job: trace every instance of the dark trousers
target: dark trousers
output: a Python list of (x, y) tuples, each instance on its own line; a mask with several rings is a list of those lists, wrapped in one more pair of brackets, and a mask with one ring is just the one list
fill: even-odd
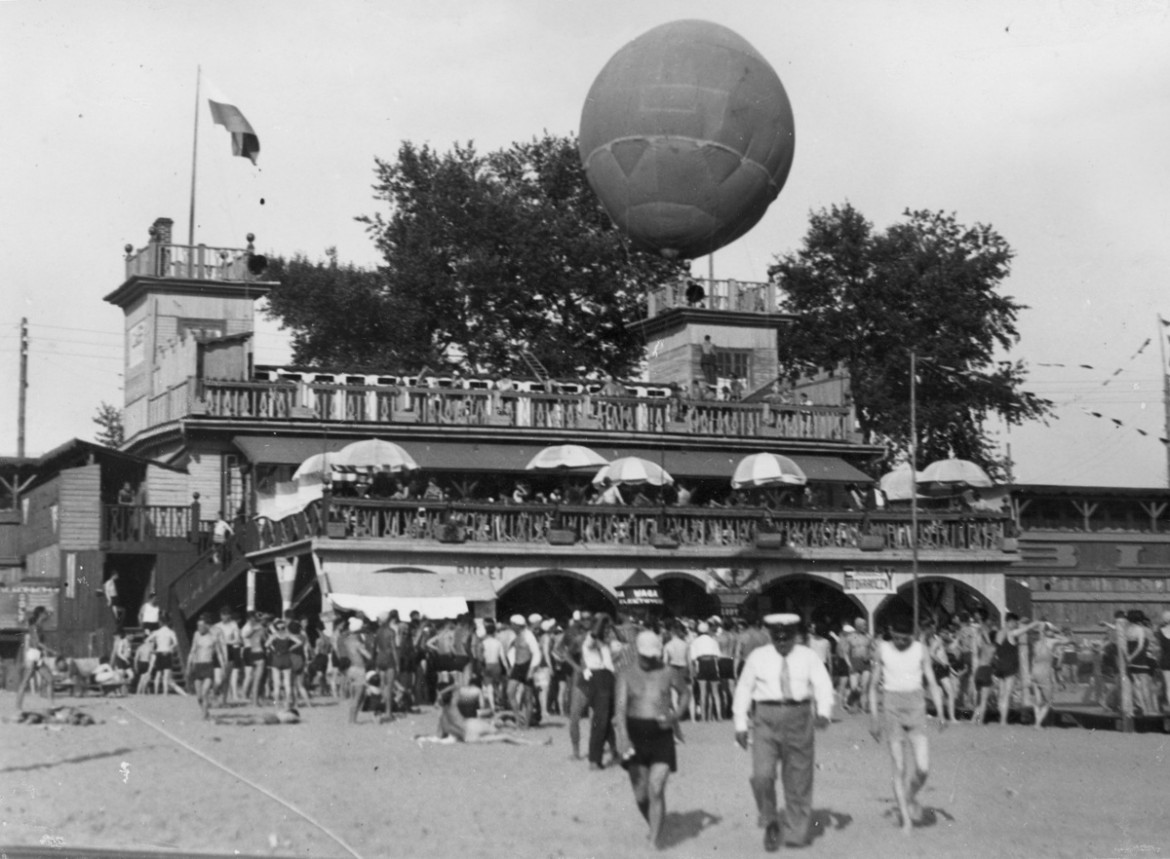
[(784, 840), (787, 845), (802, 845), (807, 843), (810, 831), (814, 769), (815, 729), (814, 709), (812, 705), (786, 706), (758, 704), (753, 719), (752, 770), (751, 785), (760, 816), (760, 824), (765, 825), (778, 819), (776, 788), (776, 769), (780, 765), (786, 812), (783, 817)]
[(593, 670), (589, 682), (588, 704), (592, 711), (588, 758), (591, 763), (601, 765), (604, 747), (608, 740), (612, 749), (616, 744), (613, 722), (613, 699), (615, 687), (615, 680), (613, 672), (605, 669)]

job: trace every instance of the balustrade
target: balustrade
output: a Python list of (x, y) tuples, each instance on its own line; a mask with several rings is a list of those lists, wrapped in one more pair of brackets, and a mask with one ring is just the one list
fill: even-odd
[(191, 530), (191, 505), (103, 505), (102, 540), (113, 542), (138, 542), (161, 538), (187, 538)]
[[(806, 406), (772, 403), (747, 403), (630, 396), (610, 397), (596, 395), (412, 386), (354, 385), (310, 381), (294, 382), (205, 380), (199, 384), (200, 412), (219, 418), (281, 419), (296, 416), (298, 406), (318, 420), (370, 423), (415, 423), (435, 425), (492, 426), (551, 429), (579, 429), (635, 433), (673, 433), (734, 438), (792, 438), (838, 440), (846, 438), (850, 427), (850, 412), (846, 407)], [(157, 413), (151, 403), (150, 423), (181, 416), (191, 409), (176, 404), (186, 393), (175, 391)]]
[[(910, 549), (911, 523), (908, 514), (799, 511), (769, 511), (762, 508), (721, 508), (516, 505), (459, 502), (433, 504), (411, 501), (332, 498), (313, 502), (302, 512), (279, 521), (262, 520), (259, 535), (261, 548), (272, 548), (332, 531), (338, 536), (371, 539), (428, 539), (480, 543), (538, 543), (547, 540), (551, 529), (572, 531), (582, 544), (650, 546), (657, 537), (671, 537), (682, 546), (740, 548), (753, 546), (762, 534), (778, 535), (778, 543), (797, 549), (857, 549), (863, 537), (881, 537), (885, 549)], [(918, 545), (923, 550), (996, 551), (1002, 546), (1007, 518), (947, 513), (919, 516)]]

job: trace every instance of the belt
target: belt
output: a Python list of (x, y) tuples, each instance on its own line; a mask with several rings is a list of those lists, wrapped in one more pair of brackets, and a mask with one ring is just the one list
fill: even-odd
[(803, 706), (811, 703), (811, 699), (805, 699), (801, 700), (757, 700), (753, 703), (757, 705), (762, 705), (788, 707), (793, 706)]

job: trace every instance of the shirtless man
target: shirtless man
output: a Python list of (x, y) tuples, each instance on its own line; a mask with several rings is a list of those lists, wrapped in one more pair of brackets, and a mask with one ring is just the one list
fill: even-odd
[(1068, 639), (1058, 633), (1056, 627), (1043, 621), (1038, 621), (1029, 627), (1033, 640), (1030, 678), (1032, 689), (1031, 705), (1034, 715), (1034, 727), (1040, 730), (1052, 706), (1056, 680), (1055, 656), (1069, 643)]
[(222, 638), (227, 656), (226, 661), (217, 664), (214, 686), (223, 702), (237, 701), (241, 699), (240, 683), (244, 668), (243, 653), (243, 640), (240, 627), (231, 608), (224, 605), (220, 610), (220, 621), (214, 625), (213, 630)]
[(154, 672), (155, 694), (169, 693), (173, 691), (186, 697), (186, 692), (175, 684), (172, 671), (177, 667), (178, 651), (178, 639), (170, 625), (169, 616), (164, 613), (160, 618), (160, 627), (149, 635), (149, 639), (153, 641), (154, 653)]
[[(922, 688), (925, 681), (937, 714), (943, 714), (942, 693), (936, 680), (928, 650), (922, 643), (914, 640), (910, 619), (898, 618), (891, 624), (891, 642), (879, 641), (869, 689), (870, 733), (878, 742), (885, 733), (894, 770), (893, 786), (904, 833), (909, 834), (914, 824), (922, 820), (922, 810), (915, 798), (927, 779), (929, 764), (929, 748), (925, 729), (927, 717)], [(946, 720), (938, 718), (939, 731), (946, 728)], [(906, 743), (910, 748), (910, 760), (906, 756)], [(879, 710), (879, 690), (883, 707)]]
[(441, 708), (436, 736), (419, 735), (414, 738), (421, 748), (424, 743), (453, 744), (458, 742), (471, 743), (503, 743), (515, 745), (551, 745), (551, 736), (541, 740), (530, 740), (512, 733), (501, 731), (494, 722), (478, 717), (478, 704), (482, 691), (477, 687), (456, 682), (441, 690), (438, 695)]
[(854, 630), (844, 636), (846, 658), (849, 663), (849, 697), (843, 703), (843, 709), (847, 712), (851, 712), (851, 705), (854, 700), (858, 708), (865, 711), (865, 695), (871, 679), (871, 658), (873, 641), (868, 634), (867, 621), (859, 616), (854, 622)]
[(373, 658), (362, 637), (362, 631), (365, 624), (360, 618), (354, 617), (348, 621), (348, 634), (341, 640), (342, 656), (349, 660), (349, 666), (346, 673), (353, 697), (349, 720), (351, 724), (356, 724), (367, 695), (366, 680), (367, 665)]
[(211, 627), (212, 615), (205, 613), (198, 618), (196, 631), (192, 638), (186, 669), (187, 683), (193, 687), (205, 721), (209, 720), (213, 686), (215, 675), (215, 661), (218, 657), (220, 665), (227, 665), (227, 652), (223, 637)]
[[(648, 841), (657, 848), (666, 812), (665, 791), (668, 775), (677, 770), (674, 740), (680, 714), (686, 712), (691, 694), (690, 685), (683, 676), (663, 663), (663, 643), (657, 634), (649, 630), (638, 633), (635, 639), (636, 662), (619, 674), (616, 683), (615, 728), (622, 767), (627, 769), (638, 809), (649, 824)], [(677, 693), (678, 706), (672, 703)]]

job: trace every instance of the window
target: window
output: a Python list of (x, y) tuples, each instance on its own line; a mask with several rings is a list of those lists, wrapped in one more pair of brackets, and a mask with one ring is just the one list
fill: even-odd
[(745, 379), (749, 378), (751, 351), (720, 348), (717, 353), (717, 375), (721, 378), (736, 378)]

